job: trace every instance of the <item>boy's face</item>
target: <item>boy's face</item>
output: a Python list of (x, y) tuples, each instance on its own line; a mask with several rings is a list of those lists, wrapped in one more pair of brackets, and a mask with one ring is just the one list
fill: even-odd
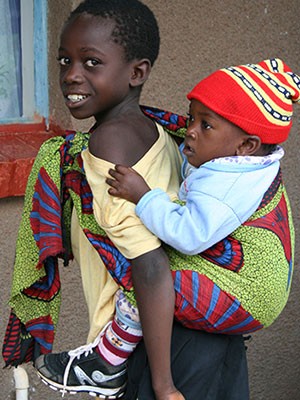
[(69, 22), (64, 29), (61, 36), (58, 58), (60, 66), (60, 84), (67, 106), (74, 117), (78, 119), (88, 118), (93, 116), (99, 121), (113, 116), (117, 109), (128, 101), (129, 81), (132, 71), (131, 67), (133, 63), (126, 62), (124, 49), (112, 41), (111, 34), (116, 23), (112, 20), (95, 17), (87, 14), (83, 14)]
[(189, 115), (189, 126), (186, 133), (184, 144), (185, 144), (183, 152), (191, 165), (197, 167), (215, 158), (237, 155), (239, 146), (249, 137), (243, 130), (225, 119), (208, 108), (197, 100), (192, 99), (190, 104)]

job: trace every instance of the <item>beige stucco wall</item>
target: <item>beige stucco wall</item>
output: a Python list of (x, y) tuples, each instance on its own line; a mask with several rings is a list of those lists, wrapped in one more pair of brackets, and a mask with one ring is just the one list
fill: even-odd
[[(251, 62), (255, 63), (274, 56), (283, 58), (296, 72), (300, 73), (300, 50), (298, 29), (300, 18), (300, 0), (186, 0), (145, 0), (155, 13), (159, 22), (161, 33), (161, 47), (160, 56), (144, 89), (142, 97), (143, 103), (160, 107), (177, 112), (186, 113), (188, 105), (185, 94), (200, 79), (214, 70), (226, 66)], [(251, 400), (300, 400), (300, 343), (299, 339), (300, 313), (298, 294), (300, 289), (299, 254), (298, 240), (296, 248), (296, 258), (295, 271), (289, 303), (283, 313), (272, 327), (254, 335), (248, 347), (248, 354), (251, 396)], [(70, 10), (79, 1), (63, 0), (50, 0), (49, 5), (49, 66), (50, 88), (50, 113), (54, 122), (65, 128), (88, 129), (92, 122), (84, 123), (72, 120), (68, 114), (62, 101), (58, 85), (56, 60), (59, 29)], [(294, 125), (290, 138), (285, 146), (286, 156), (283, 162), (284, 175), (294, 213), (297, 239), (300, 231), (300, 169), (299, 165), (300, 129), (300, 106), (295, 107)]]

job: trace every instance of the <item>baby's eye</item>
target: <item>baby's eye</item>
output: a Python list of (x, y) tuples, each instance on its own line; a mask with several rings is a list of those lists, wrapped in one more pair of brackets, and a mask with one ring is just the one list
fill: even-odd
[(189, 113), (187, 113), (187, 115), (189, 123), (193, 122), (194, 121), (194, 117)]
[(60, 65), (62, 66), (69, 65), (70, 63), (70, 59), (67, 57), (58, 57), (57, 59)]
[(99, 64), (101, 63), (97, 60), (95, 59), (89, 59), (84, 63), (89, 67), (93, 67), (98, 65)]
[(212, 127), (207, 121), (203, 120), (202, 123), (202, 127), (207, 130), (212, 128)]

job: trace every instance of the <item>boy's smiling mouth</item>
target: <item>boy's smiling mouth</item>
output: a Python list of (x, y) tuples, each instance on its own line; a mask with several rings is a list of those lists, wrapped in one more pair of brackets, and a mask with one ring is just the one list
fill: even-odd
[(70, 94), (66, 96), (66, 99), (71, 102), (73, 103), (77, 103), (81, 101), (86, 99), (88, 97), (87, 95), (77, 94)]

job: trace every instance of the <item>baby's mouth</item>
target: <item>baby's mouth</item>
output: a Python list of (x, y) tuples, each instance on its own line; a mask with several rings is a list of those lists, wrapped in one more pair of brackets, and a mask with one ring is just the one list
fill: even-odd
[(193, 152), (193, 149), (187, 144), (185, 144), (184, 149), (185, 151), (189, 152)]

